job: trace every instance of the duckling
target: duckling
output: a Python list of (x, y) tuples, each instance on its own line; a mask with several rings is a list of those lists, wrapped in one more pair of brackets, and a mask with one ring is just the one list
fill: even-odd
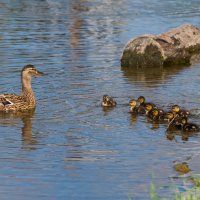
[(136, 107), (137, 105), (137, 101), (135, 99), (131, 99), (129, 102), (130, 110), (131, 113), (137, 113), (138, 112), (138, 108)]
[(165, 111), (162, 109), (158, 108), (157, 111), (158, 109), (158, 115), (159, 117), (158, 118), (160, 122), (165, 122)]
[(102, 106), (105, 107), (115, 107), (117, 104), (115, 100), (111, 97), (107, 96), (109, 95), (104, 95), (103, 97)]
[(153, 107), (154, 106), (150, 103), (147, 103), (145, 107), (146, 109), (146, 113), (147, 117), (148, 117), (153, 120), (162, 121), (164, 120), (164, 114), (165, 114), (164, 110), (159, 108)]
[(151, 111), (152, 111), (154, 107), (153, 106), (151, 103), (146, 103), (145, 108), (145, 114), (148, 115), (146, 116), (151, 115)]
[(172, 112), (176, 114), (178, 114), (179, 117), (188, 117), (190, 114), (190, 112), (185, 110), (180, 109), (180, 106), (178, 105), (173, 105), (171, 109)]
[(35, 96), (32, 90), (31, 85), (31, 80), (32, 76), (40, 76), (44, 75), (44, 74), (36, 69), (33, 65), (29, 64), (24, 67), (21, 72), (22, 90), (22, 95), (20, 96), (13, 94), (0, 94), (0, 112), (19, 112), (17, 111), (23, 112), (27, 110), (34, 109), (36, 106), (36, 101)]
[(174, 113), (170, 112), (169, 112), (165, 113), (165, 115), (164, 120), (168, 122), (171, 122), (174, 118), (175, 114), (174, 116)]
[[(144, 101), (146, 101), (144, 96), (139, 96), (137, 100), (139, 102), (140, 106), (146, 107), (144, 106), (148, 103)], [(156, 107), (155, 104), (147, 102), (149, 103), (147, 104), (152, 104), (153, 107)]]
[(183, 118), (181, 117), (177, 114), (172, 112), (167, 112), (165, 115), (165, 121), (169, 122), (167, 130), (168, 129), (176, 129), (181, 130), (182, 128), (180, 120)]
[(159, 113), (158, 109), (155, 108), (151, 110), (151, 111), (148, 115), (149, 118), (154, 121), (159, 121), (160, 119)]
[(151, 105), (153, 110), (153, 108), (156, 108), (155, 104), (147, 102), (145, 102), (145, 97), (143, 96), (139, 96), (137, 100), (139, 104), (138, 109), (140, 112), (140, 113), (144, 113), (145, 114), (147, 112), (149, 111), (147, 111), (145, 106), (148, 105), (148, 106)]
[(187, 132), (196, 132), (200, 131), (200, 127), (196, 124), (192, 123), (188, 123), (188, 121), (186, 117), (183, 117), (181, 121), (182, 129), (182, 131)]
[(159, 112), (159, 115), (163, 117), (164, 120), (165, 115), (165, 111), (163, 109), (159, 108), (157, 108)]

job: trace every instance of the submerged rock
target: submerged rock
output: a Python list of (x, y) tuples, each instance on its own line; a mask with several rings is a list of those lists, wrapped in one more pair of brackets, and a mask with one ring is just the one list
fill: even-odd
[(130, 41), (126, 46), (123, 53), (121, 60), (121, 67), (133, 67), (154, 66), (179, 65), (190, 65), (191, 63), (200, 61), (200, 29), (192, 25), (183, 25), (181, 26), (159, 35), (144, 35), (136, 38)]
[(185, 174), (191, 171), (187, 163), (183, 162), (184, 163), (179, 163), (174, 166), (176, 171), (182, 174)]

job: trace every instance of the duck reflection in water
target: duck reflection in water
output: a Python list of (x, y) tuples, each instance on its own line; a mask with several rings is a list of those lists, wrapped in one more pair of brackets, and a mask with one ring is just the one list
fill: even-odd
[(32, 147), (28, 147), (27, 145), (36, 145), (38, 143), (35, 137), (33, 137), (32, 130), (32, 120), (34, 116), (35, 110), (30, 111), (25, 115), (21, 116), (22, 122), (23, 122), (22, 133), (22, 138), (23, 146), (26, 146), (26, 148), (31, 149), (31, 150), (36, 149)]
[(181, 133), (180, 131), (176, 130), (172, 130), (168, 129), (166, 132), (166, 138), (171, 141), (175, 140), (173, 141), (177, 142), (176, 136), (181, 136), (181, 140), (184, 141), (188, 141), (189, 140), (189, 136), (191, 136), (187, 133)]
[(135, 125), (137, 121), (137, 114), (135, 113), (131, 113), (130, 118), (130, 123), (131, 125)]
[(36, 139), (33, 137), (32, 130), (32, 120), (34, 116), (35, 110), (36, 109), (33, 109), (26, 112), (8, 113), (0, 113), (0, 117), (1, 121), (2, 124), (6, 124), (8, 126), (13, 126), (13, 123), (16, 119), (18, 124), (21, 119), (23, 123), (23, 127), (21, 128), (22, 132), (22, 148), (24, 148), (28, 150), (32, 150), (37, 149), (32, 146), (32, 145), (36, 145), (38, 143)]

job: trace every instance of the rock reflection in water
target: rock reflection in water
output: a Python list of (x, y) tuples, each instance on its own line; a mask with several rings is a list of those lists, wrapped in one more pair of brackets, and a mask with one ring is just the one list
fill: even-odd
[(130, 83), (134, 83), (135, 84), (136, 82), (143, 86), (148, 87), (154, 87), (158, 86), (166, 81), (167, 81), (173, 76), (182, 71), (187, 66), (175, 66), (171, 67), (155, 67), (157, 68), (150, 67), (146, 67), (138, 69), (139, 68), (131, 68), (125, 67), (121, 68), (124, 76)]

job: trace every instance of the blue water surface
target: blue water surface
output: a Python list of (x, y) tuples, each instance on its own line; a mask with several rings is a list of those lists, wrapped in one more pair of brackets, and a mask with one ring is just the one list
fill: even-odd
[[(145, 200), (150, 198), (150, 187), (153, 180), (155, 184), (159, 195), (168, 199), (172, 199), (174, 191), (173, 185), (182, 186), (183, 180), (172, 167), (178, 162), (187, 162), (193, 173), (199, 173), (200, 149), (200, 136), (191, 137), (186, 141), (181, 135), (177, 135), (173, 139), (166, 135), (166, 124), (152, 124), (143, 116), (137, 117), (130, 115), (128, 105), (130, 98), (136, 98), (140, 95), (144, 95), (147, 99), (166, 109), (176, 103), (189, 110), (199, 108), (200, 98), (199, 84), (200, 80), (200, 63), (192, 66), (130, 71), (121, 69), (120, 60), (124, 47), (130, 39), (143, 34), (158, 34), (185, 23), (189, 23), (200, 27), (200, 5), (198, 0), (187, 1), (183, 0), (160, 1), (156, 0), (149, 1), (129, 0), (64, 0), (40, 0), (36, 1), (28, 0), (18, 0), (12, 1), (0, 0), (0, 93), (21, 93), (21, 87), (20, 72), (23, 66), (30, 63), (34, 65), (40, 70), (47, 74), (47, 76), (32, 79), (32, 83), (37, 99), (37, 107), (35, 112), (27, 116), (0, 116), (0, 199), (31, 200), (41, 199), (46, 200), (64, 199), (77, 200), (91, 200), (104, 199), (108, 200), (135, 199)], [(118, 103), (115, 109), (104, 111), (100, 105), (101, 98), (105, 93), (114, 97)], [(198, 124), (200, 118), (196, 116), (192, 120)]]

